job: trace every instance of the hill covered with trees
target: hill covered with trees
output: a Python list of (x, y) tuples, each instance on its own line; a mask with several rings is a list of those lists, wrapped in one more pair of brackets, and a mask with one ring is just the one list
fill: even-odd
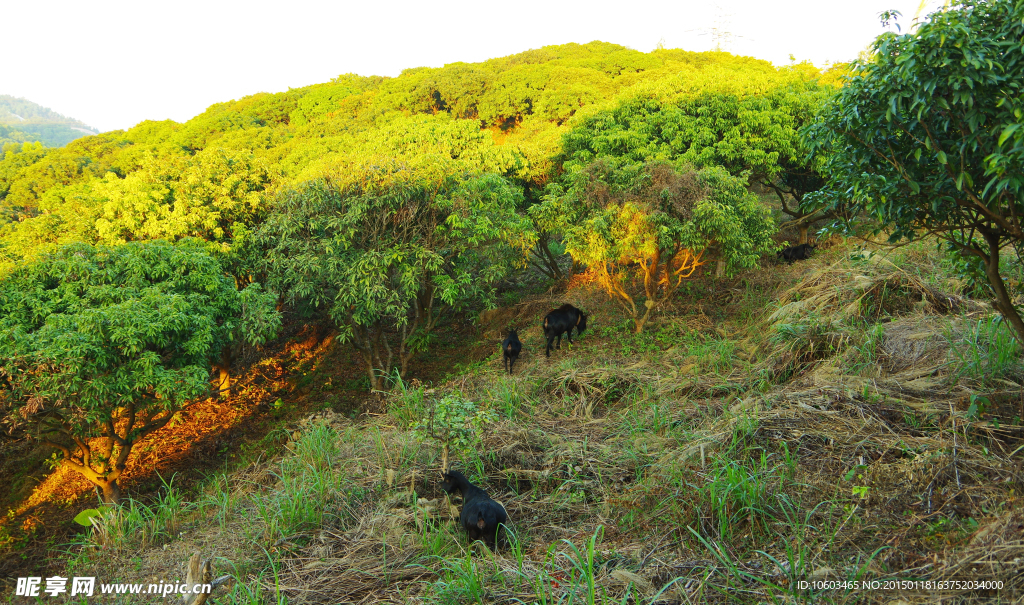
[[(425, 164), (440, 157), (464, 170), (489, 172), (511, 179), (524, 190), (526, 206), (540, 201), (544, 186), (560, 174), (564, 160), (579, 161), (578, 145), (586, 145), (593, 119), (608, 124), (629, 112), (656, 116), (656, 130), (674, 138), (659, 149), (627, 132), (608, 133), (595, 145), (614, 145), (613, 153), (629, 152), (633, 158), (676, 159), (702, 164), (729, 156), (734, 174), (755, 165), (758, 178), (777, 178), (782, 162), (801, 163), (792, 138), (813, 107), (814, 96), (834, 83), (809, 65), (776, 68), (766, 62), (719, 52), (697, 53), (669, 49), (643, 53), (610, 44), (596, 42), (543, 48), (476, 64), (455, 63), (441, 68), (411, 68), (395, 78), (341, 76), (330, 82), (274, 94), (259, 94), (213, 106), (189, 122), (144, 122), (131, 129), (85, 138), (60, 149), (9, 149), (0, 165), (0, 212), (9, 219), (0, 239), (0, 253), (7, 268), (56, 244), (78, 241), (108, 243), (153, 238), (203, 237), (229, 246), (237, 239), (238, 231), (258, 225), (278, 194), (315, 178), (346, 179), (358, 167), (387, 158)], [(691, 141), (694, 125), (678, 121), (689, 111), (694, 115), (705, 105), (719, 108), (701, 121), (714, 123), (713, 140)], [(576, 129), (571, 155), (563, 158), (562, 137)]]
[[(1020, 62), (999, 50), (1024, 39), (1021, 3), (998, 0), (980, 6), (960, 1), (905, 35), (883, 34), (858, 62), (823, 72), (806, 63), (782, 66), (720, 52), (637, 51), (601, 42), (552, 46), (479, 63), (408, 69), (395, 78), (342, 75), (330, 82), (217, 104), (188, 122), (148, 122), (52, 148), (32, 143), (6, 146), (0, 164), (0, 408), (12, 439), (30, 434), (53, 451), (54, 473), (0, 523), (0, 547), (56, 540), (34, 516), (45, 506), (72, 507), (92, 487), (105, 504), (69, 565), (103, 575), (172, 573), (196, 548), (234, 566), (230, 600), (240, 602), (619, 602), (827, 601), (832, 595), (807, 579), (965, 579), (964, 568), (986, 557), (985, 586), (948, 590), (949, 596), (1024, 590), (1019, 506), (1024, 323), (1019, 318), (1022, 226)], [(434, 476), (451, 461), (504, 498), (517, 524), (504, 554), (473, 555), (452, 532)], [(122, 483), (167, 467), (172, 456), (198, 486), (190, 504), (169, 481), (152, 505), (126, 499)], [(539, 356), (544, 313), (567, 301), (588, 313), (573, 343)], [(509, 327), (520, 327), (525, 350), (515, 373), (498, 372), (493, 346)], [(810, 262), (787, 266), (772, 257), (788, 239), (804, 242), (827, 221)], [(220, 431), (258, 419), (279, 422), (236, 451)], [(190, 460), (221, 462), (238, 462), (233, 475), (198, 479)], [(311, 409), (345, 412), (298, 422), (299, 402)], [(841, 235), (860, 236), (872, 249), (853, 251)], [(338, 403), (341, 390), (361, 393), (351, 407)], [(1003, 321), (976, 300), (994, 297)], [(934, 250), (944, 240), (956, 254)]]
[(5, 148), (12, 144), (31, 142), (39, 142), (48, 147), (61, 147), (76, 139), (98, 133), (95, 129), (78, 120), (66, 117), (26, 99), (0, 94), (0, 148)]

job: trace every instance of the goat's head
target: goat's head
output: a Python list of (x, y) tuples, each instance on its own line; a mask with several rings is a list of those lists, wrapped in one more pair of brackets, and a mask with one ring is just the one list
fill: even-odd
[(447, 470), (442, 472), (442, 481), (440, 485), (441, 489), (446, 493), (451, 494), (456, 489), (458, 489), (461, 474), (456, 471)]

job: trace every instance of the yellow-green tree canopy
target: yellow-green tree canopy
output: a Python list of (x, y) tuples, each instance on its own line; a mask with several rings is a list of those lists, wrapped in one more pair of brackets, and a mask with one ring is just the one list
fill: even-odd
[[(704, 95), (741, 99), (743, 132), (761, 132), (772, 140), (754, 142), (738, 152), (769, 175), (791, 152), (785, 135), (791, 123), (777, 111), (803, 112), (798, 102), (819, 72), (805, 65), (777, 69), (765, 61), (718, 52), (700, 53), (661, 49), (646, 54), (604, 42), (546, 47), (478, 63), (456, 63), (439, 68), (413, 68), (394, 78), (342, 75), (332, 81), (274, 94), (263, 93), (214, 105), (186, 123), (144, 122), (130, 129), (78, 139), (63, 148), (5, 154), (0, 161), (0, 273), (57, 245), (75, 241), (98, 243), (190, 235), (216, 240), (230, 250), (238, 232), (256, 228), (268, 204), (280, 192), (322, 177), (332, 178), (385, 157), (413, 163), (419, 155), (432, 154), (460, 162), (462, 170), (497, 173), (539, 192), (559, 172), (562, 136), (602, 109), (640, 107), (645, 112), (657, 102), (659, 114)], [(719, 145), (712, 161), (727, 161), (731, 152)], [(796, 101), (778, 94), (781, 90), (796, 90)], [(764, 150), (764, 158), (753, 158), (749, 150)], [(730, 109), (722, 124), (738, 116)], [(651, 150), (661, 143), (644, 143)]]
[(664, 162), (640, 163), (606, 158), (571, 170), (559, 185), (552, 186), (543, 203), (532, 208), (530, 213), (552, 229), (564, 232), (565, 247), (574, 260), (591, 268), (602, 285), (635, 322), (636, 332), (640, 332), (650, 317), (703, 262), (709, 251), (725, 261), (728, 272), (756, 265), (760, 256), (773, 250), (775, 226), (768, 209), (748, 189), (745, 181), (716, 166), (697, 170), (686, 167), (676, 168)]

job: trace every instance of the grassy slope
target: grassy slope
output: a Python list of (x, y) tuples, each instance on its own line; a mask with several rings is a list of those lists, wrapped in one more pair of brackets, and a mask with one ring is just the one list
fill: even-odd
[[(800, 580), (911, 577), (1003, 580), (1003, 591), (963, 593), (958, 598), (1010, 602), (1024, 591), (1020, 459), (1022, 403), (1020, 353), (982, 306), (949, 293), (956, 285), (924, 245), (851, 261), (851, 248), (840, 244), (809, 262), (757, 271), (732, 280), (694, 282), (643, 336), (629, 334), (622, 315), (581, 279), (562, 296), (532, 296), (485, 315), (479, 336), (489, 343), (508, 325), (520, 326), (526, 348), (513, 377), (503, 374), (498, 353), (480, 363), (468, 353), (455, 377), (434, 386), (412, 383), (357, 420), (329, 412), (290, 424), (284, 455), (249, 458), (249, 464), (208, 481), (198, 490), (169, 489), (147, 505), (135, 504), (101, 531), (69, 548), (64, 575), (95, 575), (104, 581), (182, 581), (181, 568), (193, 551), (213, 559), (214, 575), (230, 574), (217, 602), (541, 602), (638, 602), (702, 602), (763, 602), (784, 598)], [(451, 459), (506, 506), (514, 523), (515, 545), (494, 555), (469, 548), (453, 521), (451, 505), (436, 485), (442, 450), (434, 440), (419, 441), (410, 427), (452, 392), (497, 414), (471, 449)], [(593, 326), (576, 345), (544, 358), (538, 320), (549, 307), (567, 299), (593, 312)], [(881, 600), (931, 601), (939, 595), (935, 589), (916, 592), (795, 592), (802, 601), (847, 602)], [(321, 363), (307, 371), (311, 385), (326, 381), (333, 363)], [(987, 407), (977, 418), (970, 405)]]

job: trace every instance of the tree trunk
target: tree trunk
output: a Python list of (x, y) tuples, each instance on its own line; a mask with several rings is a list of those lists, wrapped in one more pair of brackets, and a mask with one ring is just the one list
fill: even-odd
[(799, 244), (804, 244), (808, 243), (808, 234), (810, 226), (806, 223), (799, 225)]
[(1019, 344), (1024, 345), (1024, 322), (1014, 306), (999, 272), (1000, 248), (1000, 240), (998, 236), (991, 234), (984, 234), (990, 252), (985, 260), (985, 268), (986, 274), (995, 294), (995, 306), (1012, 327)]
[(715, 276), (716, 278), (720, 278), (724, 277), (725, 273), (726, 265), (726, 261), (723, 259), (719, 259), (716, 261)]
[(635, 334), (640, 334), (643, 330), (646, 324), (650, 317), (651, 312), (649, 308), (642, 316), (634, 319), (635, 329)]
[(375, 371), (372, 354), (365, 354), (361, 351), (358, 351), (360, 355), (364, 360), (369, 380), (371, 386), (371, 390), (380, 390), (379, 378), (377, 372)]
[[(188, 561), (187, 568), (186, 584), (191, 591), (195, 585), (201, 585), (210, 584), (212, 579), (212, 569), (211, 560), (202, 561), (200, 552), (196, 551)], [(209, 597), (209, 593), (203, 592), (198, 594), (193, 593), (182, 595), (182, 601), (183, 605), (202, 605), (206, 603)]]
[(535, 246), (530, 253), (540, 262), (533, 264), (547, 276), (558, 281), (565, 279), (559, 266), (557, 260), (549, 249), (550, 237), (547, 233), (541, 233)]
[(117, 483), (116, 479), (112, 480), (98, 480), (94, 483), (102, 490), (103, 496), (103, 502), (106, 504), (118, 505), (121, 501), (122, 495), (121, 489)]
[(220, 361), (214, 367), (218, 373), (217, 383), (220, 396), (223, 399), (230, 397), (230, 378), (231, 360), (232, 356), (230, 347), (225, 347), (222, 351)]

